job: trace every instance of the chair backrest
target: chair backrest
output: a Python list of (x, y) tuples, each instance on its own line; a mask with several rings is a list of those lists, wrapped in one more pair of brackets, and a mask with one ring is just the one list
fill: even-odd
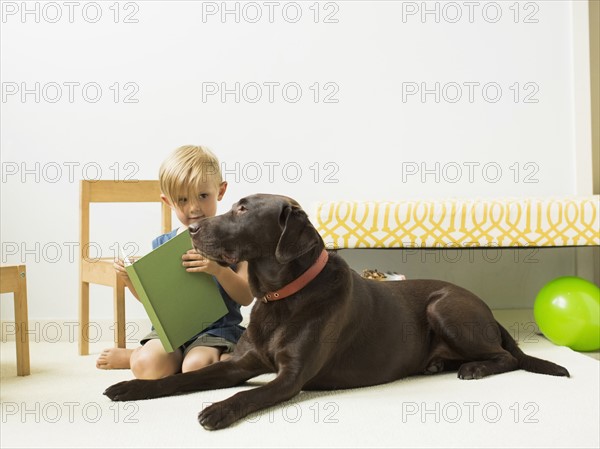
[(83, 179), (80, 183), (80, 240), (81, 258), (85, 260), (86, 256), (85, 252), (89, 247), (90, 241), (90, 203), (131, 203), (154, 202), (161, 203), (161, 225), (162, 233), (167, 233), (171, 231), (171, 209), (161, 200), (160, 196), (161, 192), (158, 180), (135, 180), (125, 181), (103, 180), (91, 181)]

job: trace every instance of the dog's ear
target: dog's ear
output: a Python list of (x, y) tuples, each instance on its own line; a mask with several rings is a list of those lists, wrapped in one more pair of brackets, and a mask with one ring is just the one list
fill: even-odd
[(304, 254), (322, 242), (322, 239), (314, 227), (310, 222), (306, 213), (300, 207), (291, 205), (286, 205), (283, 209), (280, 218), (280, 222), (283, 227), (282, 233), (278, 242), (275, 253), (276, 260), (283, 265), (295, 259)]

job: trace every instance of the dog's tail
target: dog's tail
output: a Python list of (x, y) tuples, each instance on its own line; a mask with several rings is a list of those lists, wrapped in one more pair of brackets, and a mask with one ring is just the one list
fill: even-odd
[(501, 333), (502, 343), (502, 347), (512, 354), (519, 361), (519, 369), (522, 369), (531, 372), (556, 376), (563, 376), (570, 377), (569, 371), (565, 368), (552, 362), (527, 355), (519, 348), (517, 343), (507, 330), (499, 323), (497, 323)]

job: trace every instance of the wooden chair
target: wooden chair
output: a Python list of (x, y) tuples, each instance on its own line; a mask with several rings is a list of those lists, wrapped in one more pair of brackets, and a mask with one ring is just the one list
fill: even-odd
[(30, 374), (29, 340), (28, 327), (27, 290), (26, 269), (26, 265), (12, 265), (0, 267), (0, 293), (13, 293), (14, 297), (15, 331), (17, 371), (17, 376), (26, 376)]
[(121, 278), (117, 276), (113, 267), (114, 258), (89, 259), (88, 255), (90, 240), (90, 203), (131, 203), (154, 202), (161, 203), (161, 229), (163, 234), (171, 231), (171, 209), (161, 201), (160, 196), (159, 180), (118, 181), (108, 180), (90, 181), (82, 180), (80, 186), (80, 271), (79, 316), (79, 355), (89, 355), (89, 284), (98, 284), (113, 287), (115, 329), (114, 340), (116, 347), (125, 348), (125, 285)]

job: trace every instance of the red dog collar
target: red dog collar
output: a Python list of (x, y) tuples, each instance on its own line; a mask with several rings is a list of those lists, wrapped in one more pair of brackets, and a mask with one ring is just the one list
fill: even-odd
[(282, 288), (274, 292), (268, 292), (262, 297), (263, 302), (274, 301), (288, 297), (299, 291), (314, 279), (322, 270), (325, 266), (328, 260), (328, 253), (324, 248), (316, 262), (300, 276), (293, 281)]

